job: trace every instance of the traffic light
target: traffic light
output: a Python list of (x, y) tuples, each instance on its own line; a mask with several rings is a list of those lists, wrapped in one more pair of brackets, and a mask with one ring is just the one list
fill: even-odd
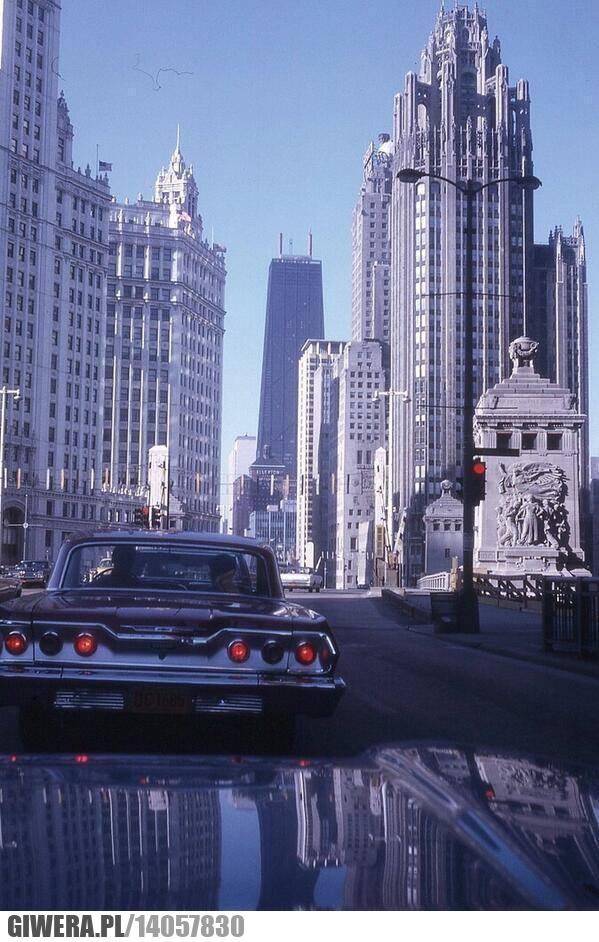
[(155, 506), (151, 508), (151, 527), (154, 529), (161, 529), (161, 511), (160, 507)]
[(487, 467), (485, 462), (479, 457), (474, 457), (471, 466), (472, 490), (472, 503), (476, 506), (485, 498), (486, 488), (486, 473)]
[(134, 521), (135, 525), (145, 528), (149, 528), (149, 520), (150, 508), (146, 506), (134, 508)]

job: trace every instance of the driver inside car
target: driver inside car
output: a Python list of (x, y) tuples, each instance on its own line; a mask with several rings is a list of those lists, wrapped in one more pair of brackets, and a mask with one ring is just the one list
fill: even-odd
[(128, 544), (122, 544), (114, 547), (112, 554), (112, 566), (110, 570), (102, 573), (97, 576), (94, 582), (104, 586), (108, 586), (120, 588), (127, 588), (139, 585), (139, 580), (133, 571), (137, 557), (136, 547)]
[(217, 591), (226, 594), (235, 594), (240, 592), (237, 577), (237, 568), (235, 558), (232, 556), (223, 554), (215, 557), (211, 564), (211, 575), (213, 586)]

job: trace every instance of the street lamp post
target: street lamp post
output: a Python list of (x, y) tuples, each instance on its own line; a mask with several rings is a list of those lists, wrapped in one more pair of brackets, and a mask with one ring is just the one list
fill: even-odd
[(406, 167), (397, 173), (397, 178), (404, 183), (416, 184), (426, 177), (439, 180), (452, 186), (463, 194), (466, 202), (465, 253), (465, 279), (463, 325), (463, 425), (462, 448), (463, 488), (463, 578), (458, 600), (460, 627), (462, 631), (479, 632), (478, 598), (474, 588), (473, 573), (474, 523), (475, 512), (472, 467), (474, 447), (474, 381), (472, 365), (473, 361), (474, 295), (473, 275), (474, 209), (477, 195), (488, 187), (504, 183), (515, 183), (524, 189), (535, 190), (541, 186), (541, 180), (531, 175), (512, 175), (481, 183), (468, 178), (463, 184), (438, 174)]
[(3, 560), (4, 533), (3, 516), (3, 505), (4, 483), (5, 465), (4, 460), (5, 440), (6, 399), (8, 395), (12, 395), (17, 402), (21, 394), (19, 389), (8, 389), (5, 384), (0, 390), (0, 564)]

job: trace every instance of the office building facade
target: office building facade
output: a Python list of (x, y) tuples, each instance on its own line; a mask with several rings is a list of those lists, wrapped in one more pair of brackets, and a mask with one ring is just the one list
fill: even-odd
[(236, 437), (228, 458), (227, 469), (227, 478), (221, 491), (224, 498), (223, 506), (222, 533), (236, 532), (233, 528), (233, 521), (234, 487), (235, 483), (240, 477), (248, 475), (250, 467), (256, 456), (256, 436), (243, 435)]
[[(537, 370), (553, 382), (571, 391), (577, 411), (588, 416), (589, 411), (588, 340), (588, 298), (586, 264), (586, 247), (582, 222), (577, 218), (571, 235), (565, 235), (561, 227), (554, 227), (547, 244), (535, 244), (533, 266), (533, 303), (529, 334), (541, 340), (537, 362)], [(587, 423), (580, 436), (580, 479), (583, 500), (581, 508), (585, 505), (589, 483), (589, 443)]]
[(393, 145), (389, 134), (383, 133), (379, 137), (377, 146), (372, 141), (363, 158), (363, 179), (357, 203), (354, 209), (352, 220), (352, 340), (376, 339), (388, 345), (390, 340), (390, 207), (392, 183)]
[(385, 443), (385, 414), (381, 392), (385, 387), (382, 344), (375, 339), (348, 343), (332, 368), (334, 376), (332, 410), (337, 420), (335, 505), (336, 538), (334, 562), (336, 588), (342, 589), (371, 584), (374, 570), (375, 483), (374, 478), (375, 452)]
[(254, 510), (250, 512), (249, 519), (248, 536), (258, 540), (262, 543), (269, 545), (275, 554), (279, 563), (295, 565), (297, 561), (296, 545), (297, 511), (296, 501), (292, 499), (282, 499), (279, 503), (270, 505), (263, 510)]
[(0, 122), (4, 145), (0, 150), (1, 211), (0, 240), (0, 286), (4, 303), (0, 367), (3, 386), (20, 391), (19, 399), (6, 395), (5, 482), (2, 498), (2, 561), (14, 562), (21, 558), (53, 558), (64, 535), (105, 519), (101, 479), (102, 358), (105, 342), (106, 286), (110, 192), (106, 176), (93, 176), (89, 166), (82, 172), (73, 168), (73, 129), (65, 99), (58, 87), (60, 4), (51, 0), (5, 0), (0, 11), (2, 54), (0, 69)]
[(105, 485), (112, 490), (137, 491), (145, 487), (149, 449), (155, 445), (167, 445), (173, 518), (178, 517), (183, 528), (213, 532), (219, 529), (220, 458), (225, 269), (223, 248), (207, 242), (198, 210), (198, 191), (192, 168), (185, 164), (178, 139), (168, 167), (158, 174), (153, 199), (113, 205), (111, 212), (104, 409), (103, 475)]
[(298, 363), (303, 345), (310, 338), (318, 338), (324, 336), (324, 322), (321, 262), (309, 256), (282, 255), (271, 261), (269, 271), (256, 464), (263, 465), (282, 466), (293, 480), (296, 476), (297, 458)]
[(331, 385), (333, 374), (333, 365), (343, 351), (344, 343), (339, 341), (309, 340), (303, 346), (299, 364), (298, 409), (297, 498), (297, 554), (300, 565), (312, 568), (319, 563), (323, 553), (330, 549), (328, 532), (331, 497), (334, 493), (334, 482), (336, 469), (331, 462), (331, 450), (332, 438), (336, 431), (331, 408)]

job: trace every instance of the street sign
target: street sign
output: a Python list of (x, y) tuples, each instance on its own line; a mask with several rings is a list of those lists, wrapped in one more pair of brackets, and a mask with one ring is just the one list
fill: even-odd
[(488, 456), (491, 455), (501, 457), (516, 457), (520, 456), (520, 450), (516, 448), (504, 448), (482, 447), (475, 446), (475, 451), (477, 455), (484, 455)]

